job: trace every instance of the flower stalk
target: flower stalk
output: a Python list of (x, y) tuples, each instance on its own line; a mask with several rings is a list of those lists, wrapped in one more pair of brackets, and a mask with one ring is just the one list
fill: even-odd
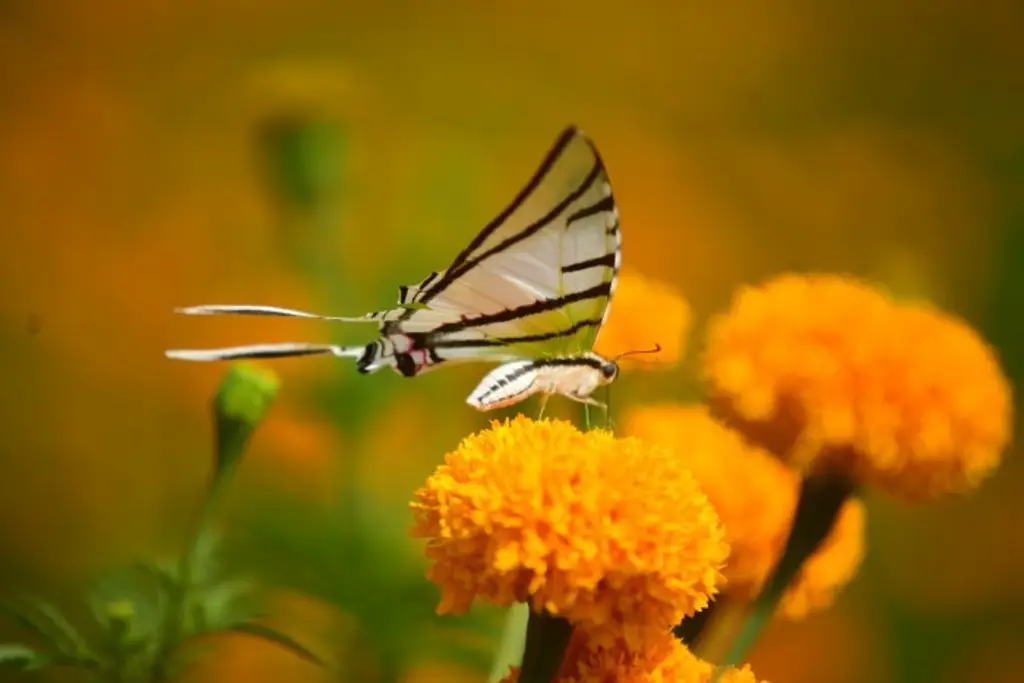
[[(815, 475), (802, 480), (797, 506), (790, 531), (782, 555), (770, 574), (763, 588), (750, 607), (740, 629), (719, 661), (722, 666), (733, 666), (743, 661), (770, 621), (787, 589), (807, 559), (813, 555), (832, 531), (843, 505), (853, 493), (854, 487), (848, 478), (836, 475)], [(707, 635), (713, 643), (716, 639), (713, 632)], [(733, 621), (726, 618), (727, 625)], [(706, 657), (710, 653), (700, 652)]]
[(187, 592), (191, 583), (197, 549), (209, 527), (226, 489), (256, 428), (265, 416), (277, 392), (278, 382), (275, 374), (244, 365), (238, 365), (226, 373), (219, 389), (212, 402), (215, 430), (215, 470), (206, 496), (203, 502), (187, 546), (179, 561), (179, 578), (182, 589)]
[(573, 627), (569, 621), (563, 618), (546, 613), (531, 610), (527, 622), (525, 644), (519, 678), (520, 683), (551, 683), (559, 670), (572, 636)]
[(166, 681), (172, 654), (186, 632), (190, 618), (201, 617), (201, 610), (193, 610), (193, 597), (197, 555), (201, 544), (208, 531), (227, 485), (231, 480), (253, 433), (266, 414), (277, 392), (278, 380), (273, 373), (245, 365), (233, 366), (226, 374), (212, 402), (215, 431), (215, 467), (213, 476), (184, 550), (178, 560), (176, 580), (169, 585), (170, 598), (162, 632), (160, 652), (155, 665), (154, 681)]

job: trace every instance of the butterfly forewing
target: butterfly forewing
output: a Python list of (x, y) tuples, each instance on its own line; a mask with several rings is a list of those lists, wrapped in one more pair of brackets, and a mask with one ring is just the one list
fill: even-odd
[(481, 231), (447, 269), (399, 292), (412, 307), (385, 312), (385, 334), (412, 334), (414, 345), (431, 349), (431, 363), (447, 360), (500, 360), (543, 357), (589, 350), (605, 317), (621, 258), (617, 211), (604, 165), (590, 141), (575, 128), (569, 128), (561, 136), (533, 178), (505, 211)]

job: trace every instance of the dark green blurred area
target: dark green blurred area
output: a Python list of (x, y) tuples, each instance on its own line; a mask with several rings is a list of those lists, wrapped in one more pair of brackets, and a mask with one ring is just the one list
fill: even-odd
[[(675, 3), (373, 5), (225, 0), (212, 3), (9, 2), (0, 7), (0, 313), (7, 401), (0, 417), (0, 579), (6, 592), (30, 587), (77, 615), (75, 588), (89, 575), (137, 559), (172, 555), (180, 548), (213, 466), (208, 405), (223, 368), (169, 363), (162, 349), (282, 340), (366, 342), (372, 331), (266, 319), (194, 320), (172, 316), (172, 307), (200, 303), (260, 303), (351, 315), (388, 306), (397, 290), (443, 264), (516, 193), (563, 125), (578, 122), (596, 140), (610, 169), (623, 215), (626, 267), (675, 284), (702, 320), (724, 307), (736, 286), (785, 270), (836, 270), (878, 279), (903, 295), (929, 298), (974, 323), (996, 347), (1016, 387), (1024, 375), (1024, 11), (1018, 2), (868, 2), (683, 5)], [(463, 405), (480, 368), (454, 369), (409, 381), (387, 372), (362, 378), (346, 364), (312, 359), (274, 363), (282, 382), (277, 404), (254, 438), (228, 495), (225, 523), (232, 566), (280, 587), (281, 626), (337, 666), (327, 673), (258, 642), (224, 642), (188, 680), (484, 680), (501, 616), (486, 608), (461, 619), (435, 617), (436, 589), (424, 580), (420, 545), (408, 538), (410, 494), (460, 438), (488, 421)], [(752, 661), (759, 676), (777, 682), (1014, 682), (1024, 677), (1024, 545), (1018, 530), (1024, 467), (1012, 452), (1000, 472), (973, 498), (909, 509), (880, 498), (870, 500), (869, 554), (861, 575), (829, 612), (771, 630)], [(692, 361), (683, 372), (626, 376), (616, 387), (615, 408), (652, 398), (693, 395)]]

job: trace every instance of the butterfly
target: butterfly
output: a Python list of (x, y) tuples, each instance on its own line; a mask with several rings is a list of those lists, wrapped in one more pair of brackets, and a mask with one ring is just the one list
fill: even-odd
[(409, 378), (444, 365), (475, 361), (499, 363), (466, 398), (469, 405), (483, 411), (509, 406), (536, 394), (542, 398), (541, 410), (550, 396), (557, 394), (590, 406), (608, 407), (591, 396), (595, 390), (618, 378), (618, 356), (609, 359), (593, 351), (595, 340), (606, 319), (621, 263), (621, 236), (619, 216), (606, 168), (594, 144), (579, 128), (570, 125), (560, 135), (528, 183), (498, 216), (485, 226), (444, 270), (432, 272), (417, 284), (400, 286), (397, 307), (353, 317), (327, 316), (271, 306), (249, 305), (207, 305), (176, 309), (180, 313), (192, 315), (230, 314), (299, 317), (330, 321), (378, 323), (380, 337), (366, 345), (354, 346), (302, 343), (273, 343), (204, 350), (169, 350), (165, 355), (175, 359), (202, 361), (320, 355), (354, 358), (357, 371), (366, 374), (388, 367)]

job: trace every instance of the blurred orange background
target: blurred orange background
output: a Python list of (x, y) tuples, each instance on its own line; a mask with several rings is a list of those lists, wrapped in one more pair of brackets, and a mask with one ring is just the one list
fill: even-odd
[[(262, 303), (351, 315), (391, 305), (396, 289), (442, 266), (519, 190), (563, 126), (577, 122), (596, 141), (609, 168), (622, 214), (626, 267), (672, 283), (690, 300), (699, 322), (723, 307), (736, 286), (784, 270), (836, 270), (878, 279), (902, 294), (927, 297), (975, 323), (998, 348), (1015, 385), (1024, 373), (1024, 6), (1012, 0), (810, 3), (531, 2), (361, 3), (312, 1), (106, 2), (12, 0), (0, 8), (0, 340), (6, 379), (0, 487), (0, 580), (6, 590), (54, 585), (142, 555), (174, 552), (197, 504), (211, 466), (208, 402), (224, 368), (167, 362), (163, 349), (280, 340), (368, 341), (369, 332), (298, 321), (189, 319), (173, 316), (172, 307), (200, 303)], [(1024, 632), (1024, 544), (1018, 526), (1024, 467), (1013, 455), (974, 498), (915, 508), (869, 499), (869, 555), (861, 575), (828, 613), (774, 628), (754, 655), (755, 672), (776, 683), (1011, 681), (1024, 677), (1019, 634)], [(403, 524), (410, 492), (459, 438), (488, 420), (463, 405), (480, 368), (449, 370), (409, 382), (388, 372), (361, 378), (345, 363), (311, 359), (275, 362), (283, 390), (234, 484), (228, 514), (237, 527), (288, 508), (314, 516), (336, 504), (337, 483), (347, 477)], [(231, 641), (194, 675), (197, 680), (331, 680), (261, 643)], [(337, 650), (331, 613), (286, 599), (296, 632)], [(409, 682), (484, 680), (472, 667), (422, 659), (400, 675)], [(644, 399), (646, 382), (693, 384), (686, 371), (662, 378), (626, 377), (616, 402)], [(409, 540), (406, 556), (415, 573), (416, 544)]]

